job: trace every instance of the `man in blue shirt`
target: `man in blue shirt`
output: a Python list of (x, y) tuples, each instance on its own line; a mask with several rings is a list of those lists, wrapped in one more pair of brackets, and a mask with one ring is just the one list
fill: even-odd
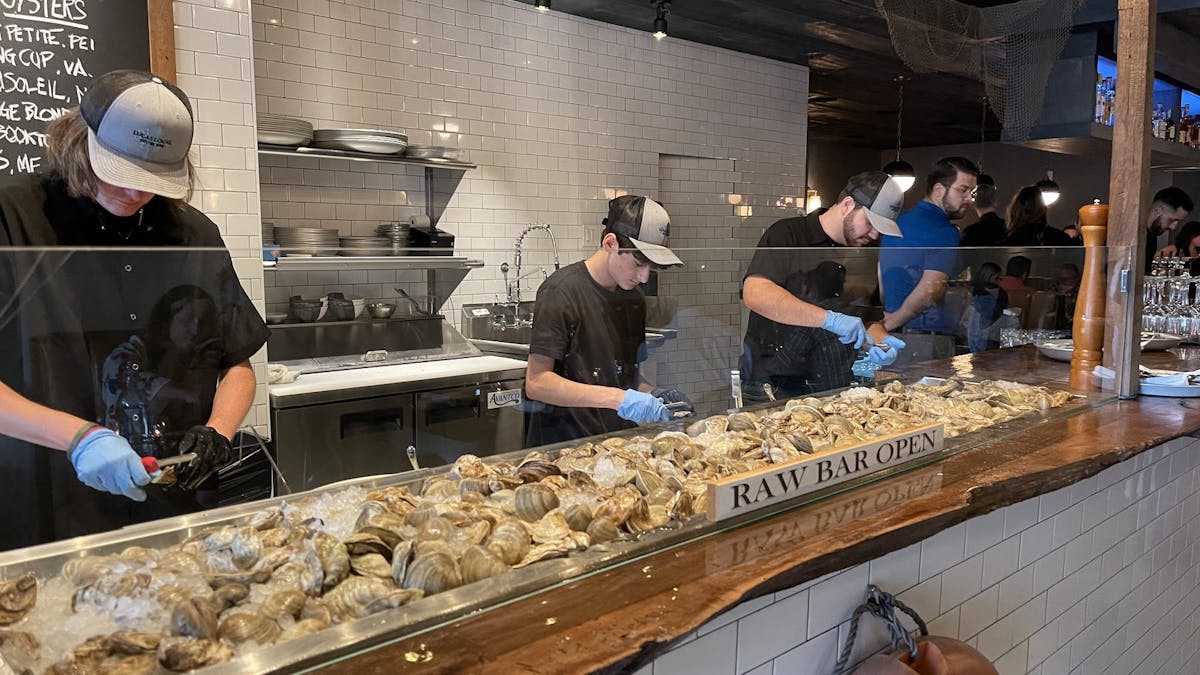
[[(963, 157), (947, 157), (936, 162), (927, 178), (925, 198), (911, 210), (901, 215), (897, 222), (905, 237), (882, 236), (880, 257), (880, 282), (885, 314), (883, 325), (890, 332), (902, 330), (911, 333), (928, 333), (936, 335), (953, 335), (955, 318), (946, 315), (941, 302), (956, 265), (956, 249), (960, 240), (959, 231), (951, 221), (963, 217), (975, 191), (979, 170), (973, 162)], [(953, 355), (952, 341), (943, 340), (944, 344), (925, 356), (935, 358)]]

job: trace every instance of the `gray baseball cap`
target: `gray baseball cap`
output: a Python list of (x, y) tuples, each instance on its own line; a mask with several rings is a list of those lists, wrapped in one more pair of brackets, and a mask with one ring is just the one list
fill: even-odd
[(91, 168), (101, 180), (114, 185), (178, 199), (187, 195), (189, 184), (187, 158), (193, 136), (193, 114), (186, 95), (176, 86), (148, 72), (132, 70), (116, 70), (97, 77), (92, 83), (80, 104), (80, 111), (89, 128), (88, 145)]
[(850, 179), (844, 191), (865, 208), (867, 217), (873, 227), (882, 234), (899, 237), (903, 236), (895, 220), (899, 216), (904, 200), (904, 193), (897, 182), (884, 172), (875, 170), (858, 173)]
[(683, 265), (682, 260), (667, 247), (670, 229), (669, 215), (661, 204), (644, 196), (625, 195), (609, 200), (609, 215), (603, 222), (607, 231), (615, 232), (629, 239), (635, 248), (655, 265), (666, 266)]

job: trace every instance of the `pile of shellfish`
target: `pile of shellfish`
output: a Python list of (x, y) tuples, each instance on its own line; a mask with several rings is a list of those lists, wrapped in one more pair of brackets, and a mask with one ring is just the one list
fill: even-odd
[(115, 630), (96, 636), (80, 635), (74, 647), (46, 654), (45, 637), (23, 629), (37, 602), (39, 583), (32, 573), (0, 584), (0, 655), (16, 672), (85, 673), (151, 673), (162, 669), (184, 671), (219, 663), (258, 647), (286, 641), (542, 561), (624, 539), (695, 516), (706, 508), (708, 481), (930, 422), (943, 422), (950, 437), (1067, 403), (1070, 393), (1003, 381), (965, 382), (949, 380), (931, 385), (890, 383), (880, 389), (852, 388), (831, 397), (794, 399), (774, 408), (707, 417), (678, 430), (580, 443), (552, 454), (533, 450), (520, 463), (488, 462), (469, 454), (459, 458), (448, 472), (411, 487), (350, 488), (353, 526), (331, 528), (311, 495), (260, 511), (240, 521), (201, 531), (166, 549), (131, 547), (118, 554), (84, 556), (65, 563), (58, 578), (40, 582), (65, 586), (71, 611), (115, 615)]

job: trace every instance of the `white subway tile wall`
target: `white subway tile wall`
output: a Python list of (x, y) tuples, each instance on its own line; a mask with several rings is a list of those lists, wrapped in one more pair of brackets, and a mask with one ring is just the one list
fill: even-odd
[[(934, 634), (956, 637), (979, 649), (1005, 675), (1176, 675), (1200, 671), (1200, 441), (1184, 437), (1137, 456), (1075, 486), (1034, 498), (967, 521), (928, 539), (872, 561), (745, 603), (700, 628), (696, 635), (714, 635), (711, 626), (720, 626), (717, 639), (686, 641), (638, 672), (647, 675), (773, 673), (777, 675), (828, 675), (844, 643), (852, 608), (863, 600), (868, 579), (897, 596), (926, 620)], [(887, 634), (879, 620), (863, 617), (851, 661), (855, 663), (887, 646)], [(1073, 517), (1075, 537), (1052, 540), (1047, 550), (1046, 537), (1061, 516)], [(1071, 510), (1092, 503), (1092, 517), (1082, 531)], [(1080, 561), (1072, 568), (1063, 564), (1073, 555)], [(939, 556), (933, 567), (927, 555)]]
[[(647, 33), (555, 13), (540, 14), (524, 3), (492, 0), (400, 0), (365, 7), (363, 2), (266, 0), (256, 4), (253, 20), (256, 110), (300, 117), (320, 128), (367, 126), (407, 132), (412, 143), (460, 147), (479, 168), (465, 173), (441, 216), (440, 227), (456, 235), (456, 251), (484, 260), (486, 267), (471, 271), (450, 306), (491, 301), (505, 293), (499, 263), (512, 260), (514, 238), (531, 222), (551, 224), (565, 263), (583, 258), (596, 248), (608, 198), (624, 193), (685, 195), (687, 199), (674, 206), (673, 244), (723, 249), (706, 274), (692, 268), (709, 263), (707, 251), (689, 269), (681, 305), (724, 304), (712, 321), (726, 329), (729, 343), (736, 332), (738, 273), (728, 251), (740, 241), (751, 247), (774, 215), (796, 213), (777, 207), (804, 195), (808, 69), (679, 40), (656, 41)], [(417, 167), (261, 156), (262, 218), (278, 226), (335, 226), (344, 234), (368, 234), (379, 224), (426, 212), (423, 170)], [(551, 263), (551, 245), (545, 236), (528, 237), (522, 250), (527, 271)], [(685, 360), (667, 358), (661, 372), (683, 383), (692, 372)], [(524, 299), (532, 300), (540, 275), (526, 281)], [(693, 158), (712, 166), (683, 168)], [(677, 169), (678, 184), (661, 174)]]
[[(198, 185), (190, 203), (217, 223), (244, 289), (261, 313), (265, 298), (261, 248), (260, 209), (257, 154), (254, 127), (252, 40), (249, 5), (243, 0), (215, 3), (210, 0), (177, 0), (173, 3), (176, 55), (176, 82), (190, 97), (196, 122), (192, 154)], [(251, 358), (259, 383), (253, 405), (244, 423), (262, 433), (268, 433), (269, 415), (265, 373), (266, 359), (265, 348)]]

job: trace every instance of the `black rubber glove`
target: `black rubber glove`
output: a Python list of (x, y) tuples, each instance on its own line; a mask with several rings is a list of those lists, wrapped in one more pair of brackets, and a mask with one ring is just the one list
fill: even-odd
[(179, 454), (196, 453), (197, 457), (190, 462), (180, 465), (177, 469), (177, 487), (184, 490), (194, 490), (219, 469), (232, 461), (233, 453), (230, 441), (212, 427), (197, 425), (188, 430), (180, 443), (178, 450)]
[(693, 402), (684, 394), (678, 390), (673, 388), (654, 388), (651, 393), (652, 396), (659, 398), (666, 404), (681, 403), (686, 404), (686, 407), (675, 407), (671, 408), (672, 412), (678, 412), (685, 411), (691, 413), (695, 411)]

